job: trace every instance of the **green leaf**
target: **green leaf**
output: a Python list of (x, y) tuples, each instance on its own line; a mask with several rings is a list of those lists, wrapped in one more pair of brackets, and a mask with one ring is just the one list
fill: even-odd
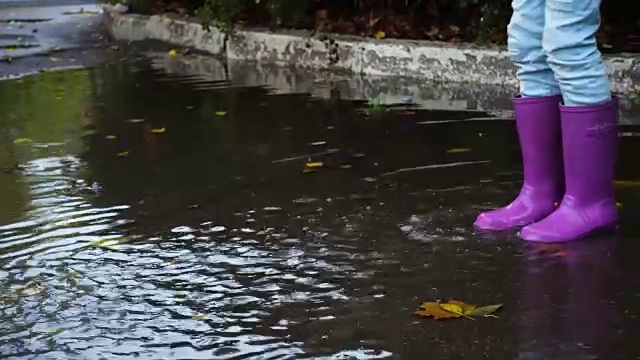
[(62, 328), (58, 328), (49, 331), (49, 336), (54, 336), (62, 333), (66, 330)]
[(500, 309), (503, 305), (504, 304), (497, 304), (495, 305), (491, 305), (480, 307), (478, 307), (466, 314), (466, 315), (471, 316), (479, 316), (477, 317), (491, 315)]

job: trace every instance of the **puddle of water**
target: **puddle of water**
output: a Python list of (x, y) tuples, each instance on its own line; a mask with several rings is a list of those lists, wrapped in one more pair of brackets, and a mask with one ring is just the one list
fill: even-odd
[[(640, 282), (636, 253), (639, 170), (632, 165), (640, 143), (637, 137), (622, 137), (619, 191), (624, 227), (617, 236), (564, 246), (529, 247), (508, 234), (484, 239), (474, 234), (470, 226), (479, 209), (506, 203), (518, 188), (519, 158), (513, 124), (505, 121), (446, 121), (490, 116), (483, 112), (419, 110), (405, 104), (389, 108), (333, 98), (322, 100), (303, 94), (275, 94), (268, 88), (197, 77), (166, 74), (143, 61), (124, 61), (89, 70), (49, 73), (0, 83), (0, 166), (0, 354), (6, 358), (71, 359), (101, 358), (190, 359), (396, 358), (509, 359), (630, 359), (640, 355), (636, 337)], [(505, 303), (499, 319), (435, 321), (413, 317), (412, 313), (422, 301), (455, 298), (481, 304)], [(631, 125), (622, 132), (637, 132)]]

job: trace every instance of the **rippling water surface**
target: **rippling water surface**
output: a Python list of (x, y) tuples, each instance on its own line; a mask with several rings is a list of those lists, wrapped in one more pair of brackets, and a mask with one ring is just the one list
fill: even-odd
[[(518, 149), (512, 123), (503, 121), (433, 122), (429, 120), (464, 120), (478, 113), (420, 110), (403, 105), (388, 109), (334, 98), (323, 100), (304, 94), (276, 94), (270, 88), (167, 73), (145, 60), (128, 60), (90, 70), (51, 73), (0, 83), (0, 321), (0, 357), (15, 359), (371, 359), (630, 359), (639, 357), (640, 274), (637, 215), (640, 171), (632, 165), (640, 144), (636, 136), (622, 137), (619, 192), (624, 224), (621, 233), (573, 245), (530, 247), (509, 234), (481, 238), (469, 227), (479, 209), (504, 204), (518, 189)], [(456, 298), (479, 304), (505, 303), (498, 319), (435, 321), (411, 315), (421, 301)], [(309, 162), (323, 162), (321, 167), (304, 168)]]

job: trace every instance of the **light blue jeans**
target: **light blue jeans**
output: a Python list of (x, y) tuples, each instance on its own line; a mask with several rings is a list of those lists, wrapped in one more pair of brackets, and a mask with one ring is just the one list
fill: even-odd
[(514, 11), (508, 27), (508, 45), (510, 56), (517, 69), (517, 74), (520, 85), (520, 94), (524, 97), (533, 97), (553, 95), (561, 93), (566, 106), (583, 106), (603, 103), (611, 100), (611, 88), (602, 56), (598, 49), (595, 36), (600, 25), (600, 0), (512, 0), (512, 6)]

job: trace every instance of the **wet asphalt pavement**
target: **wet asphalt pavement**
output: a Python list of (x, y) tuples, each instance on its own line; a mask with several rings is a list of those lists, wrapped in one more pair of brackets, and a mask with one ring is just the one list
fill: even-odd
[(77, 2), (78, 1), (0, 1), (0, 78), (20, 76), (40, 71), (74, 67), (87, 67), (103, 61), (106, 55), (106, 39), (101, 22), (101, 8), (90, 1)]
[[(640, 131), (633, 101), (625, 101), (617, 186), (623, 224), (619, 233), (573, 244), (543, 246), (523, 243), (512, 232), (480, 236), (470, 227), (478, 211), (506, 204), (518, 190), (521, 173), (516, 135), (509, 109), (509, 90), (478, 85), (447, 85), (387, 78), (357, 78), (322, 72), (311, 73), (236, 62), (224, 63), (194, 54), (169, 56), (169, 47), (156, 44), (106, 44), (93, 31), (73, 31), (73, 26), (91, 29), (96, 14), (77, 14), (81, 6), (32, 11), (28, 18), (53, 17), (42, 23), (2, 23), (15, 34), (37, 34), (37, 55), (21, 57), (11, 50), (12, 61), (0, 62), (0, 75), (7, 78), (68, 66), (81, 68), (0, 81), (0, 359), (534, 359), (640, 359), (638, 339), (640, 300), (640, 246), (640, 170), (634, 165), (640, 146)], [(454, 299), (476, 304), (505, 304), (497, 318), (433, 320), (412, 315), (422, 301)], [(17, 16), (0, 2), (0, 17)], [(61, 49), (42, 52), (53, 37)]]

